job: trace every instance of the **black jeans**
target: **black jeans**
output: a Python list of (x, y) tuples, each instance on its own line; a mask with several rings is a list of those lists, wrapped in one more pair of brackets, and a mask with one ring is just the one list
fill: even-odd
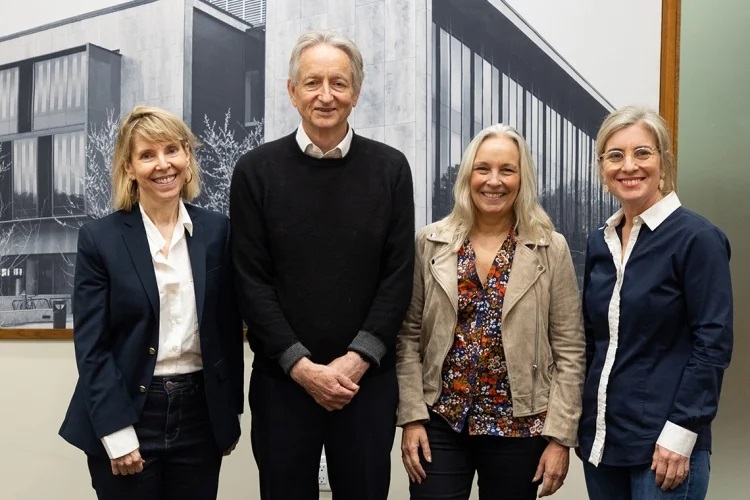
[(211, 429), (205, 395), (202, 372), (192, 374), (160, 377), (153, 377), (140, 421), (134, 426), (139, 440), (141, 455), (145, 462), (143, 471), (134, 475), (112, 475), (110, 459), (88, 455), (88, 464), (93, 486), (100, 500), (216, 500), (222, 455), (216, 445)]
[(410, 483), (411, 500), (467, 500), (470, 495), (475, 471), (478, 475), (479, 500), (535, 500), (539, 482), (531, 483), (540, 458), (548, 442), (543, 437), (521, 438), (508, 438), (492, 436), (473, 436), (468, 434), (466, 425), (461, 433), (455, 432), (440, 415), (430, 412), (430, 421), (426, 427), (432, 458), (432, 463), (427, 463), (420, 451), (420, 460), (428, 477), (420, 484)]
[(252, 446), (259, 472), (260, 500), (317, 500), (319, 496), (317, 479), (321, 452), (324, 447), (333, 498), (337, 500), (387, 500), (391, 474), (390, 457), (394, 439), (398, 390), (395, 369), (366, 376), (359, 382), (360, 390), (342, 410), (328, 412), (288, 376), (276, 376), (254, 369), (251, 376), (249, 396), (252, 419)]

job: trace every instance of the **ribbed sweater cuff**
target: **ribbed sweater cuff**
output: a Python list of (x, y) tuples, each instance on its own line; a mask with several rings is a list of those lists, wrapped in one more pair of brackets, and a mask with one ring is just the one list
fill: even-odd
[(279, 363), (284, 372), (288, 374), (292, 367), (303, 357), (310, 357), (311, 355), (310, 351), (299, 342), (297, 342), (291, 346), (283, 353), (279, 359)]
[(379, 366), (380, 361), (386, 352), (385, 345), (375, 336), (368, 332), (360, 330), (347, 349), (359, 354), (374, 366)]

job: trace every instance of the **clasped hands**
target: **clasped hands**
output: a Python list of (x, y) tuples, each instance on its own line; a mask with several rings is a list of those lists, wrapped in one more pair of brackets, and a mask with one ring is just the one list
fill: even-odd
[(333, 360), (327, 365), (317, 364), (306, 358), (302, 358), (290, 369), (290, 375), (294, 381), (303, 387), (308, 394), (313, 397), (315, 401), (328, 411), (339, 410), (349, 403), (359, 390), (358, 382), (369, 367), (369, 362), (365, 361), (357, 352), (349, 351), (348, 353)]

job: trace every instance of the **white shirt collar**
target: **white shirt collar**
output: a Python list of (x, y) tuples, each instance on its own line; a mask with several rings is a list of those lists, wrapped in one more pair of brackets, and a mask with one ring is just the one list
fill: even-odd
[[(682, 205), (674, 191), (664, 197), (648, 209), (638, 216), (649, 228), (653, 231), (670, 215)], [(612, 228), (617, 227), (620, 223), (625, 211), (621, 208), (607, 220), (605, 226)]]
[[(311, 144), (314, 149), (318, 151), (321, 157), (329, 153), (330, 151), (326, 152), (321, 151), (311, 140), (304, 130), (301, 122), (297, 129), (296, 140), (303, 153), (308, 154), (308, 148)], [(338, 149), (339, 149), (342, 158), (345, 157), (350, 149), (353, 136), (353, 128), (347, 124), (348, 129), (346, 134), (342, 141), (335, 147), (331, 151)]]
[[(138, 206), (141, 213), (148, 240), (151, 253), (153, 257), (163, 248), (165, 241), (158, 229), (145, 212), (140, 202)], [(193, 224), (191, 219), (182, 200), (179, 201), (178, 217), (175, 228), (183, 228), (182, 233), (186, 229), (191, 237), (193, 233)], [(171, 246), (175, 243), (174, 237)]]

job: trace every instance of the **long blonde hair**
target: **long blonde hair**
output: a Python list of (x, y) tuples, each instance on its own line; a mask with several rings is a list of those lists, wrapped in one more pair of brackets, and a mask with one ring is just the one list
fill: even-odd
[(200, 194), (200, 174), (195, 152), (198, 145), (198, 141), (184, 122), (172, 113), (156, 107), (136, 106), (121, 122), (116, 138), (112, 168), (113, 204), (114, 210), (121, 210), (130, 211), (138, 201), (139, 195), (136, 181), (129, 179), (125, 168), (131, 161), (131, 155), (135, 137), (139, 136), (150, 142), (166, 142), (175, 141), (179, 142), (188, 154), (189, 158), (187, 169), (189, 178), (183, 186), (180, 193), (181, 198), (188, 201), (195, 199)]
[(520, 184), (518, 194), (513, 206), (516, 231), (525, 237), (535, 241), (547, 238), (555, 228), (551, 220), (538, 201), (537, 194), (535, 169), (529, 147), (524, 139), (515, 128), (505, 124), (496, 124), (485, 128), (474, 137), (463, 154), (454, 186), (454, 196), (455, 202), (452, 210), (443, 220), (452, 236), (451, 249), (457, 252), (473, 228), (476, 220), (476, 210), (471, 197), (470, 179), (478, 149), (485, 140), (492, 137), (505, 137), (513, 141), (518, 148), (520, 159)]

